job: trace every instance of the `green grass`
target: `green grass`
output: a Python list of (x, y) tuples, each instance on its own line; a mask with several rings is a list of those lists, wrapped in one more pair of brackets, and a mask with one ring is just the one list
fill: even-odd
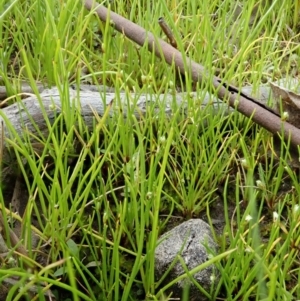
[[(109, 106), (103, 117), (95, 115), (93, 130), (87, 128), (74, 106), (69, 103), (68, 87), (72, 84), (89, 83), (113, 86), (117, 93), (122, 90), (144, 93), (175, 93), (178, 86), (190, 92), (193, 86), (187, 75), (184, 83), (180, 82), (173, 69), (148, 51), (146, 47), (138, 47), (83, 7), (83, 1), (17, 1), (0, 2), (0, 34), (2, 38), (0, 50), (0, 71), (1, 81), (12, 95), (19, 91), (21, 81), (28, 81), (35, 90), (37, 81), (48, 87), (55, 85), (60, 88), (62, 112), (53, 123), (46, 121), (50, 135), (34, 137), (28, 133), (20, 138), (11, 126), (12, 137), (6, 139), (15, 162), (27, 188), (29, 197), (24, 216), (19, 217), (23, 224), (23, 237), (31, 261), (35, 263), (36, 269), (26, 270), (21, 259), (11, 266), (11, 254), (1, 263), (0, 281), (13, 275), (20, 277), (10, 291), (6, 300), (33, 300), (28, 290), (33, 285), (40, 289), (35, 300), (46, 300), (41, 290), (41, 285), (50, 287), (59, 300), (167, 300), (167, 286), (158, 290), (159, 279), (154, 278), (154, 251), (159, 237), (176, 216), (182, 220), (206, 215), (211, 226), (215, 217), (212, 208), (217, 201), (221, 201), (224, 207), (225, 226), (222, 234), (214, 231), (214, 236), (220, 247), (219, 253), (206, 264), (215, 263), (221, 275), (221, 280), (211, 292), (207, 292), (211, 300), (300, 300), (299, 265), (300, 210), (299, 205), (299, 171), (289, 166), (288, 146), (282, 145), (283, 157), (275, 156), (272, 136), (237, 113), (226, 116), (221, 113), (213, 115), (210, 107), (199, 111), (204, 92), (211, 90), (207, 83), (199, 84), (197, 102), (187, 98), (188, 108), (185, 116), (180, 108), (173, 107), (175, 114), (171, 119), (161, 110), (158, 114), (150, 105), (146, 115), (137, 120), (129, 109), (127, 119), (117, 110), (111, 118)], [(158, 37), (164, 38), (157, 21), (160, 16), (164, 17), (174, 32), (180, 50), (226, 80), (238, 86), (251, 84), (257, 87), (266, 81), (279, 79), (287, 75), (296, 76), (299, 58), (299, 34), (294, 34), (299, 31), (299, 1), (269, 1), (258, 9), (259, 15), (251, 14), (256, 1), (196, 1), (172, 0), (162, 1), (114, 0), (110, 8), (151, 31)], [(41, 237), (41, 242), (35, 249), (31, 245), (32, 231)], [(5, 198), (7, 187), (3, 187), (0, 203), (8, 208), (10, 200)], [(237, 18), (233, 12), (242, 4), (241, 17)], [(23, 103), (18, 95), (10, 101)], [(205, 267), (200, 265), (191, 274)], [(37, 222), (32, 226), (33, 216)]]

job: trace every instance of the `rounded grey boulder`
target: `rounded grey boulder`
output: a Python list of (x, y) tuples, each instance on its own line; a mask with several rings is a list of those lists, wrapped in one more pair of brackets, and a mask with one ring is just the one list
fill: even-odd
[[(186, 266), (189, 271), (207, 261), (212, 254), (212, 253), (216, 254), (218, 249), (217, 244), (213, 241), (211, 230), (209, 225), (200, 219), (191, 219), (174, 228), (160, 237), (159, 243), (155, 251), (155, 271), (157, 279), (159, 280), (175, 260), (176, 263), (167, 276), (164, 281), (164, 285), (168, 283), (185, 273), (183, 266), (178, 259), (177, 255), (181, 255), (182, 258)], [(189, 300), (196, 301), (209, 300), (208, 296), (205, 296), (187, 276), (186, 278), (178, 282), (169, 289), (168, 293), (172, 293), (172, 297), (181, 298), (184, 287), (189, 287)], [(214, 265), (211, 265), (206, 268), (198, 272), (193, 275), (194, 280), (206, 291), (209, 293), (213, 285), (217, 285), (219, 278), (219, 273)], [(208, 249), (209, 250), (213, 251), (209, 254)]]

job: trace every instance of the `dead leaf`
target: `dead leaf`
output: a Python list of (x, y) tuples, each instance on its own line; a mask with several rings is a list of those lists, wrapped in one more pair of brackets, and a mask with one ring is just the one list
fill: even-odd
[(293, 125), (298, 128), (300, 128), (300, 94), (299, 94), (281, 86), (275, 83), (270, 82), (270, 85), (272, 92), (276, 105), (276, 109), (281, 115), (286, 114), (286, 118), (283, 118)]

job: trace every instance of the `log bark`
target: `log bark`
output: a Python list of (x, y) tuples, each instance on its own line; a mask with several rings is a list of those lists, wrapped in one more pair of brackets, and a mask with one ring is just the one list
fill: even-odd
[[(34, 136), (39, 136), (39, 132), (46, 136), (48, 135), (48, 127), (47, 122), (53, 124), (57, 115), (61, 113), (61, 107), (62, 101), (69, 101), (71, 106), (75, 106), (88, 127), (92, 128), (96, 112), (99, 116), (103, 116), (105, 110), (108, 105), (112, 104), (109, 115), (122, 114), (125, 118), (130, 110), (138, 119), (142, 118), (146, 115), (147, 108), (154, 104), (155, 108), (154, 114), (160, 115), (162, 109), (167, 116), (171, 117), (174, 109), (180, 107), (184, 110), (187, 108), (187, 97), (192, 98), (199, 103), (200, 108), (203, 109), (210, 105), (212, 114), (222, 113), (226, 114), (234, 112), (227, 104), (214, 97), (208, 93), (197, 94), (197, 93), (189, 93), (163, 94), (159, 95), (153, 94), (138, 94), (121, 92), (117, 93), (105, 91), (110, 89), (101, 87), (99, 92), (95, 92), (95, 87), (82, 86), (81, 90), (69, 89), (69, 99), (65, 100), (60, 95), (59, 89), (55, 88), (45, 90), (38, 96), (32, 96), (16, 103), (1, 110), (0, 117), (1, 132), (8, 138), (14, 139), (16, 135), (24, 138), (29, 132)], [(258, 91), (260, 100), (262, 104), (266, 104), (269, 98), (270, 88), (266, 86), (262, 86)], [(246, 93), (252, 94), (252, 87), (248, 86), (243, 89)], [(7, 157), (6, 143), (3, 143), (3, 150), (4, 158)], [(14, 129), (15, 133), (9, 131), (8, 123)]]
[[(32, 96), (16, 103), (1, 110), (0, 122), (3, 127), (5, 137), (14, 138), (13, 134), (9, 132), (7, 125), (9, 122), (20, 137), (29, 132), (34, 135), (38, 134), (37, 128), (43, 133), (47, 135), (48, 128), (46, 120), (48, 119), (51, 125), (54, 121), (56, 116), (61, 113), (61, 105), (62, 101), (70, 101), (70, 105), (76, 106), (76, 108), (81, 115), (88, 127), (92, 127), (94, 120), (95, 112), (102, 117), (108, 105), (113, 104), (110, 111), (109, 115), (122, 114), (125, 118), (130, 110), (139, 119), (145, 116), (147, 109), (155, 102), (155, 110), (156, 114), (161, 114), (161, 110), (164, 110), (166, 116), (172, 117), (174, 107), (181, 107), (185, 109), (187, 105), (187, 97), (191, 97), (196, 100), (200, 97), (197, 93), (176, 93), (175, 95), (167, 94), (155, 95), (157, 94), (138, 94), (121, 92), (117, 94), (113, 92), (97, 92), (85, 90), (83, 91), (77, 91), (70, 88), (69, 93), (70, 100), (62, 100), (58, 88), (45, 89), (39, 96)], [(201, 107), (204, 108), (209, 105), (213, 108), (213, 112), (218, 112), (221, 110), (230, 111), (227, 105), (212, 97), (207, 92), (201, 101)]]

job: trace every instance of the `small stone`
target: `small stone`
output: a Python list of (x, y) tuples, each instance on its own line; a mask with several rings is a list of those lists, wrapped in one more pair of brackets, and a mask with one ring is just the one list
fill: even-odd
[[(209, 225), (200, 219), (191, 219), (174, 228), (160, 237), (160, 242), (155, 251), (155, 271), (157, 279), (160, 279), (174, 261), (179, 252), (189, 271), (209, 260), (212, 255), (208, 250), (210, 250), (215, 254), (217, 253), (218, 247), (213, 239), (211, 230)], [(183, 290), (188, 285), (190, 289), (189, 294), (189, 300), (194, 301), (199, 301), (210, 300), (187, 278), (178, 282), (166, 292), (168, 293), (172, 293), (172, 298), (181, 298)], [(193, 275), (196, 282), (201, 285), (201, 287), (209, 293), (212, 287), (217, 285), (219, 281), (219, 273), (217, 269), (214, 265), (211, 265)], [(177, 260), (176, 264), (169, 273), (163, 284), (167, 284), (181, 275), (185, 273), (181, 263)]]

